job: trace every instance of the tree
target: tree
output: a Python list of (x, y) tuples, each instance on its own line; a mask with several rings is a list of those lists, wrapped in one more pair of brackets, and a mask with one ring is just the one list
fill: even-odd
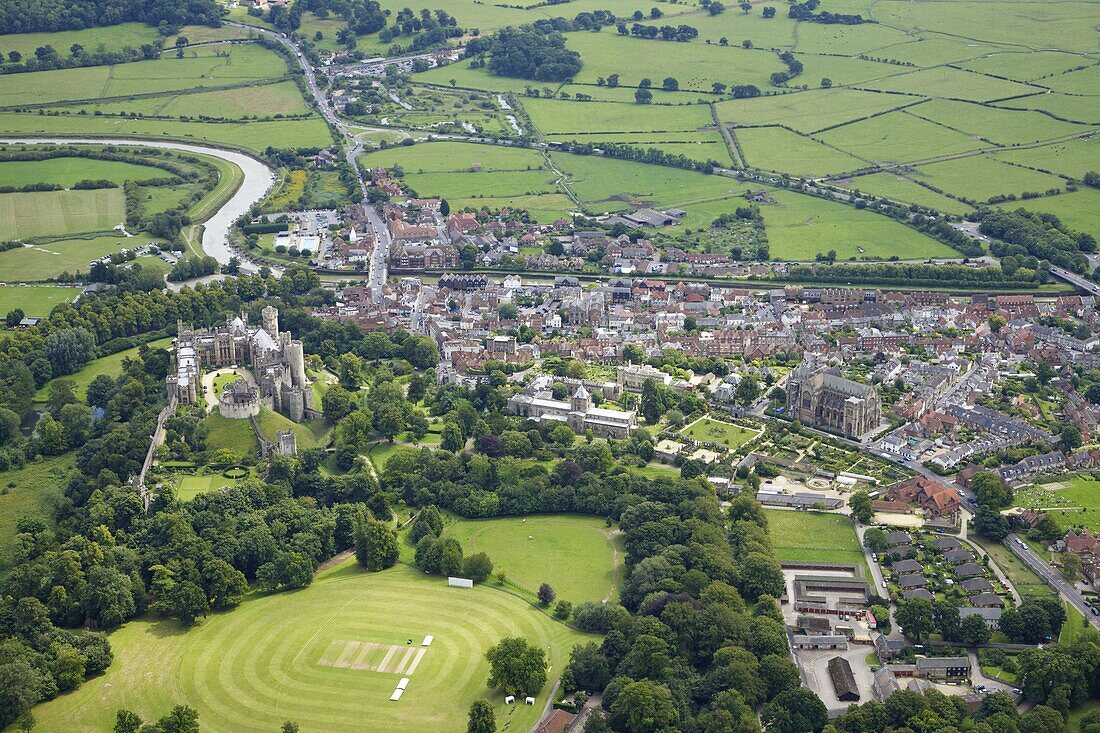
[(450, 205), (446, 198), (442, 198), (440, 204), (440, 213), (444, 216), (449, 216), (451, 211)]
[(429, 337), (422, 335), (414, 335), (407, 338), (402, 347), (402, 355), (415, 368), (423, 371), (434, 368), (439, 363), (439, 355), (434, 341)]
[(751, 552), (742, 559), (741, 580), (741, 592), (747, 601), (753, 602), (760, 596), (766, 594), (776, 597), (781, 596), (785, 588), (785, 581), (779, 562), (772, 556), (757, 552)]
[(751, 11), (752, 5), (748, 2), (742, 2), (738, 5), (742, 10), (746, 14)]
[(1011, 489), (1006, 485), (998, 474), (986, 471), (973, 474), (970, 487), (980, 505), (986, 505), (994, 509), (1002, 508), (1011, 504), (1013, 496)]
[(626, 733), (657, 733), (661, 731), (674, 729), (679, 722), (679, 713), (671, 692), (666, 685), (647, 680), (630, 683), (623, 687), (611, 707), (610, 725), (614, 730)]
[(811, 691), (799, 688), (783, 691), (765, 706), (761, 718), (764, 727), (771, 733), (819, 733), (828, 723), (828, 712), (820, 698)]
[(373, 422), (375, 429), (385, 437), (390, 443), (394, 442), (395, 437), (405, 429), (406, 423), (405, 411), (401, 405), (392, 403), (382, 404), (373, 416)]
[(895, 617), (904, 634), (914, 640), (921, 640), (934, 630), (932, 614), (932, 602), (922, 599), (913, 599), (900, 603)]
[(1054, 709), (1045, 705), (1038, 705), (1020, 716), (1019, 725), (1020, 733), (1064, 733), (1066, 729), (1066, 722), (1061, 713)]
[(826, 89), (830, 88), (833, 84), (832, 80), (827, 77), (823, 77), (820, 83), (821, 87)]
[(475, 583), (483, 583), (491, 576), (493, 569), (493, 563), (486, 553), (482, 552), (464, 558), (463, 563), (463, 574)]
[(678, 80), (673, 77), (668, 77), (663, 80), (662, 85), (663, 89), (667, 91), (674, 91), (678, 90), (679, 86)]
[(1082, 444), (1082, 437), (1079, 429), (1072, 425), (1065, 425), (1062, 429), (1059, 442), (1060, 447), (1063, 452), (1071, 453), (1077, 450)]
[(548, 607), (556, 599), (556, 592), (550, 584), (546, 583), (542, 583), (539, 588), (537, 594), (538, 600), (544, 607)]
[(723, 3), (718, 0), (712, 0), (707, 7), (707, 9), (710, 15), (715, 16), (725, 11), (725, 7)]
[(769, 6), (765, 6), (762, 10), (762, 16), (765, 18), (774, 18), (776, 14), (776, 8)]
[(86, 400), (89, 405), (93, 407), (106, 408), (109, 404), (115, 393), (116, 386), (114, 380), (106, 374), (99, 374), (89, 384), (86, 391)]
[(486, 656), (490, 664), (489, 687), (502, 689), (506, 694), (513, 694), (519, 696), (533, 696), (545, 685), (548, 667), (544, 651), (519, 637), (508, 637), (489, 649)]
[(84, 328), (72, 328), (53, 333), (45, 340), (45, 354), (52, 367), (54, 376), (66, 375), (78, 370), (95, 357), (95, 340), (92, 334)]
[(1007, 519), (995, 509), (987, 505), (980, 505), (974, 517), (973, 525), (976, 532), (985, 538), (995, 541), (999, 541), (1003, 539), (1009, 534), (1010, 530)]
[(399, 550), (395, 531), (387, 524), (370, 517), (364, 518), (360, 517), (356, 523), (354, 534), (355, 553), (358, 562), (369, 570), (377, 572), (394, 566), (398, 560)]
[(355, 398), (352, 393), (338, 385), (331, 385), (322, 397), (322, 411), (325, 418), (329, 423), (334, 425), (353, 411), (356, 406)]
[(886, 550), (888, 546), (887, 544), (886, 533), (882, 528), (876, 527), (868, 527), (864, 533), (864, 546), (873, 552), (880, 553)]
[(642, 88), (636, 89), (634, 96), (637, 104), (648, 104), (652, 102), (653, 95), (648, 89)]
[(853, 515), (860, 523), (867, 524), (872, 520), (873, 516), (872, 501), (867, 490), (861, 490), (853, 493), (848, 501)]
[(445, 422), (441, 431), (441, 437), (440, 448), (445, 451), (458, 452), (464, 447), (465, 439), (460, 428), (456, 423), (450, 422)]
[(469, 711), (467, 729), (467, 733), (495, 733), (496, 729), (495, 714), (491, 704), (486, 699), (478, 699), (472, 703)]
[(197, 711), (185, 705), (177, 705), (169, 713), (157, 721), (157, 728), (160, 733), (200, 733), (199, 720), (199, 715)]
[(1082, 565), (1080, 557), (1072, 553), (1062, 553), (1060, 557), (1061, 563), (1060, 571), (1064, 577), (1071, 581), (1076, 580), (1081, 571)]
[(752, 377), (745, 376), (739, 382), (735, 390), (735, 396), (739, 403), (744, 405), (748, 405), (755, 401), (759, 395), (759, 387), (756, 381)]
[(113, 728), (113, 733), (139, 733), (143, 723), (142, 719), (135, 713), (126, 709), (121, 709), (116, 713), (115, 724)]
[(962, 619), (959, 624), (958, 634), (958, 640), (962, 643), (969, 646), (988, 643), (992, 635), (992, 631), (986, 624), (983, 618), (976, 615), (972, 615)]

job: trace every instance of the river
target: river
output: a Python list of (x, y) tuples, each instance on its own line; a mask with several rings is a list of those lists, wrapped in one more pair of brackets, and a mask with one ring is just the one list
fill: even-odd
[(228, 246), (228, 234), (233, 222), (264, 196), (274, 183), (275, 176), (272, 170), (260, 161), (243, 153), (212, 147), (167, 141), (113, 138), (47, 137), (2, 137), (0, 144), (50, 144), (55, 145), (84, 144), (152, 147), (206, 155), (222, 159), (240, 168), (243, 173), (243, 181), (238, 189), (228, 201), (203, 224), (202, 248), (205, 253), (212, 256), (221, 264), (227, 264), (234, 254)]

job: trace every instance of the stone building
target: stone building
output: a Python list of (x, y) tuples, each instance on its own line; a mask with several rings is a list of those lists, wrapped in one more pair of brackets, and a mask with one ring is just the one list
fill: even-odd
[(233, 366), (248, 367), (257, 381), (260, 403), (299, 423), (310, 413), (316, 413), (312, 392), (306, 377), (304, 351), (301, 341), (293, 340), (289, 332), (279, 332), (277, 308), (269, 306), (262, 310), (263, 327), (249, 326), (246, 315), (227, 316), (225, 325), (212, 329), (194, 329), (178, 323), (178, 334), (172, 346), (174, 368), (169, 371), (166, 381), (169, 397), (175, 396), (182, 405), (199, 401), (202, 396), (201, 375), (204, 370)]
[(260, 401), (258, 390), (242, 380), (237, 380), (226, 386), (220, 396), (218, 406), (219, 414), (228, 419), (246, 419), (259, 415)]
[(592, 406), (591, 397), (586, 388), (581, 384), (569, 401), (555, 400), (548, 390), (536, 388), (528, 392), (514, 395), (508, 400), (508, 409), (513, 414), (539, 421), (550, 421), (565, 424), (579, 434), (591, 429), (596, 436), (615, 438), (627, 438), (637, 426), (636, 413), (632, 411), (603, 409)]
[(814, 368), (804, 365), (790, 375), (786, 387), (788, 399), (787, 408), (791, 417), (807, 425), (827, 428), (851, 436), (861, 436), (878, 428), (881, 418), (881, 408), (878, 394), (874, 387), (844, 378), (837, 368)]

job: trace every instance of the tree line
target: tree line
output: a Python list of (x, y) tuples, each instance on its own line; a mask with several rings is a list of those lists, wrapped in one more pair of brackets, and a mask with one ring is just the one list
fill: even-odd
[(221, 8), (214, 0), (190, 0), (182, 3), (175, 0), (10, 0), (0, 6), (0, 34), (39, 32), (52, 32), (110, 26), (126, 22), (141, 22), (155, 26), (162, 22), (175, 26), (194, 24), (220, 26)]

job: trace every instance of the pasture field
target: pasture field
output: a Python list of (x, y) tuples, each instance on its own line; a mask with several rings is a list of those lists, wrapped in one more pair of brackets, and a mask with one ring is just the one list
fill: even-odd
[(86, 179), (100, 180), (105, 179), (120, 185), (127, 180), (138, 180), (165, 176), (166, 172), (158, 168), (114, 161), (77, 157), (63, 157), (37, 161), (0, 161), (0, 186), (10, 186), (19, 187), (27, 184), (44, 183), (59, 185), (65, 188), (69, 188), (79, 181)]
[(705, 417), (697, 420), (679, 432), (698, 442), (723, 444), (730, 450), (735, 450), (750, 440), (758, 436), (759, 432), (736, 425)]
[(1005, 209), (1012, 210), (1018, 208), (1054, 214), (1071, 229), (1091, 234), (1095, 237), (1100, 237), (1100, 191), (1093, 189), (1083, 188), (1075, 192), (1023, 201), (1007, 202), (998, 206)]
[(859, 157), (883, 163), (893, 162), (897, 163), (917, 161), (932, 157), (974, 150), (987, 145), (964, 134), (919, 118), (905, 111), (895, 111), (869, 119), (834, 128), (816, 135), (819, 139)]
[(903, 174), (893, 173), (878, 173), (858, 177), (844, 181), (834, 181), (834, 183), (866, 193), (887, 198), (895, 201), (933, 208), (945, 213), (964, 214), (972, 210), (971, 206), (928, 189), (915, 183)]
[(485, 197), (461, 198), (449, 199), (453, 210), (469, 207), (477, 209), (484, 207), (494, 210), (505, 206), (526, 210), (532, 219), (541, 223), (551, 223), (562, 217), (568, 218), (568, 212), (577, 208), (575, 204), (564, 194), (555, 193), (530, 196), (519, 195), (501, 198)]
[[(596, 101), (618, 102), (636, 104), (635, 96), (636, 88), (627, 86), (608, 87), (592, 83), (586, 84), (576, 83), (563, 85), (559, 91), (574, 96), (578, 93), (590, 95)], [(702, 91), (668, 91), (659, 88), (652, 90), (653, 96), (652, 106), (661, 106), (703, 103), (707, 104), (722, 98)], [(578, 112), (583, 112), (583, 108), (579, 108)]]
[(1002, 76), (1020, 81), (1038, 81), (1091, 62), (1088, 58), (1080, 55), (1056, 51), (1033, 51), (1007, 50), (1003, 52), (987, 55), (959, 64), (968, 69), (982, 73)]
[(780, 561), (848, 563), (865, 568), (863, 552), (853, 525), (849, 518), (841, 515), (807, 511), (769, 510), (765, 509), (768, 522), (768, 531), (776, 556)]
[(7, 566), (17, 533), (17, 524), (20, 518), (30, 515), (37, 515), (50, 522), (54, 502), (61, 501), (68, 476), (73, 469), (74, 456), (70, 453), (27, 463), (23, 468), (0, 472), (0, 577)]
[(1061, 189), (1065, 182), (1057, 177), (1005, 163), (986, 155), (976, 155), (920, 166), (911, 174), (913, 178), (923, 181), (955, 196), (981, 201), (1000, 194), (1019, 194), (1026, 191), (1043, 192), (1052, 188)]
[[(31, 285), (24, 287), (13, 285), (19, 280), (10, 280), (5, 287), (0, 287), (0, 313), (6, 314), (12, 310), (18, 308), (22, 309), (27, 317), (46, 317), (56, 305), (74, 300), (80, 292), (80, 288), (45, 285)], [(5, 277), (19, 274), (5, 271)]]
[(5, 107), (75, 100), (84, 100), (236, 84), (241, 82), (281, 76), (287, 73), (286, 63), (280, 56), (256, 44), (237, 45), (215, 44), (187, 49), (182, 60), (168, 54), (159, 59), (115, 65), (33, 72), (0, 76), (0, 96)]
[(286, 120), (251, 122), (247, 124), (187, 122), (64, 115), (49, 115), (0, 113), (0, 134), (11, 133), (38, 135), (67, 134), (175, 139), (185, 141), (204, 141), (261, 152), (269, 146), (285, 148), (310, 147), (325, 147), (333, 143), (325, 123), (318, 117), (302, 120)]
[(897, 256), (903, 259), (923, 259), (931, 257), (956, 257), (958, 252), (929, 237), (886, 217), (838, 203), (786, 191), (775, 191), (769, 193), (778, 204), (760, 206), (764, 218), (771, 257), (778, 260), (803, 261), (814, 260), (816, 254), (836, 250), (838, 260), (867, 257), (887, 258)]
[(473, 166), (480, 166), (482, 172), (535, 170), (546, 167), (546, 161), (539, 153), (531, 150), (460, 142), (434, 142), (406, 147), (400, 146), (369, 153), (360, 157), (361, 164), (368, 167), (380, 167), (389, 168), (398, 163), (408, 173), (431, 171), (470, 171)]
[(645, 149), (655, 148), (671, 154), (683, 155), (688, 158), (702, 162), (713, 160), (722, 165), (731, 166), (732, 162), (726, 143), (719, 130), (700, 132), (634, 133), (597, 133), (590, 135), (544, 135), (547, 139), (552, 141), (583, 142), (599, 145), (610, 143), (625, 144)]
[(1094, 136), (1088, 138), (1054, 143), (1041, 147), (1019, 150), (1014, 150), (996, 153), (994, 157), (1006, 161), (1074, 177), (1080, 179), (1090, 170), (1100, 170), (1100, 136)]
[(909, 38), (903, 31), (869, 24), (857, 25), (802, 23), (797, 28), (798, 41), (795, 47), (795, 52), (818, 53), (830, 53), (853, 56), (864, 53), (873, 56), (875, 50), (889, 45), (903, 42)]
[(856, 85), (897, 74), (899, 69), (896, 65), (850, 57), (827, 54), (817, 55), (802, 54), (798, 56), (805, 66), (805, 70), (798, 80), (812, 87), (819, 85), (822, 78), (829, 78), (834, 86), (847, 85)]
[(492, 559), (495, 571), (506, 571), (508, 581), (534, 594), (542, 583), (549, 583), (557, 592), (558, 598), (572, 602), (616, 600), (625, 571), (619, 554), (623, 552), (621, 537), (600, 518), (572, 515), (536, 515), (484, 520), (459, 520), (447, 526), (445, 536), (458, 539), (467, 555), (484, 552)]
[(204, 116), (214, 118), (237, 119), (249, 117), (266, 117), (310, 114), (310, 109), (293, 81), (282, 81), (273, 83), (262, 83), (217, 91), (172, 93), (168, 92), (158, 96), (107, 102), (95, 102), (67, 105), (64, 109), (71, 112), (108, 115), (135, 115), (149, 117), (195, 117)]
[(963, 99), (984, 102), (1043, 91), (1033, 86), (945, 66), (900, 73), (863, 84), (865, 88), (927, 97)]
[(1063, 93), (1095, 96), (1097, 90), (1100, 85), (1100, 69), (1096, 65), (1092, 65), (1087, 68), (1073, 71), (1048, 77), (1042, 80), (1042, 85)]
[(128, 22), (104, 28), (49, 32), (0, 34), (0, 47), (4, 52), (0, 65), (9, 61), (7, 55), (11, 50), (20, 53), (24, 58), (33, 57), (36, 48), (47, 45), (52, 45), (59, 55), (66, 56), (72, 44), (79, 44), (91, 53), (102, 43), (105, 51), (117, 51), (126, 47), (139, 48), (142, 44), (155, 42), (161, 38), (157, 28), (138, 22)]
[(612, 132), (625, 133), (650, 133), (696, 131), (700, 128), (713, 123), (708, 107), (701, 105), (662, 106), (607, 102), (589, 102), (577, 103), (561, 100), (525, 99), (521, 102), (532, 122), (543, 133), (565, 136), (570, 135), (582, 142), (592, 134)]
[[(869, 56), (886, 60), (913, 64), (918, 67), (925, 68), (947, 63), (958, 63), (965, 66), (963, 62), (993, 51), (1000, 51), (1004, 47), (973, 43), (962, 39), (946, 38), (937, 34), (930, 34), (882, 48), (878, 48), (868, 52)], [(1012, 75), (1004, 75), (1014, 79)]]
[(1076, 134), (1091, 132), (1092, 128), (1077, 124), (1059, 121), (1037, 112), (1009, 111), (964, 102), (945, 100), (932, 100), (907, 109), (908, 113), (937, 123), (972, 136), (980, 136), (998, 144), (1007, 145), (1030, 143)]
[[(320, 18), (311, 11), (307, 11), (301, 14), (300, 26), (298, 30), (299, 34), (320, 49), (335, 51), (344, 50), (344, 46), (337, 41), (337, 34), (343, 29), (347, 28), (347, 22), (337, 15), (333, 14), (324, 19)], [(315, 35), (319, 31), (322, 35), (321, 40), (316, 40)], [(360, 41), (370, 40), (365, 38)]]
[(18, 240), (36, 236), (110, 230), (125, 220), (125, 203), (122, 188), (91, 190), (63, 190), (59, 191), (0, 194), (0, 240)]
[[(63, 238), (47, 242), (37, 242), (31, 245), (0, 252), (0, 272), (16, 273), (27, 281), (40, 281), (50, 279), (65, 271), (72, 273), (88, 271), (90, 261), (129, 248), (146, 245), (154, 239), (148, 235), (140, 234), (127, 238), (118, 233), (98, 236)], [(149, 258), (138, 259), (144, 265)]]
[(413, 80), (418, 83), (433, 84), (448, 87), (452, 86), (450, 82), (454, 80), (457, 87), (462, 88), (503, 92), (523, 92), (526, 87), (542, 88), (544, 85), (539, 82), (509, 77), (493, 75), (486, 70), (470, 68), (471, 59), (443, 66), (413, 75)]
[(914, 103), (912, 98), (835, 87), (828, 89), (819, 89), (761, 97), (720, 102), (716, 106), (718, 117), (722, 122), (742, 126), (779, 124), (803, 132), (814, 132)]
[[(116, 377), (122, 373), (122, 363), (127, 358), (136, 358), (141, 347), (135, 347), (110, 355), (95, 359), (87, 364), (79, 371), (59, 378), (68, 380), (74, 383), (76, 395), (81, 402), (85, 401), (87, 388), (96, 376), (103, 374), (112, 377)], [(163, 338), (148, 343), (148, 347), (152, 349), (168, 349), (171, 344), (172, 338)], [(43, 402), (48, 398), (50, 389), (49, 382), (36, 392), (35, 401)], [(75, 294), (78, 290), (74, 288), (66, 288)], [(8, 288), (2, 288), (1, 293)]]
[[(537, 721), (552, 685), (562, 671), (573, 646), (597, 638), (572, 631), (512, 595), (484, 586), (468, 589), (448, 588), (445, 581), (404, 565), (371, 575), (350, 561), (320, 574), (311, 587), (291, 593), (251, 596), (236, 610), (212, 615), (191, 630), (150, 618), (133, 621), (109, 636), (116, 659), (108, 671), (75, 691), (34, 709), (39, 730), (86, 732), (109, 730), (117, 708), (129, 708), (146, 718), (154, 718), (182, 699), (198, 710), (204, 728), (248, 733), (275, 730), (288, 718), (333, 733), (362, 731), (365, 719), (377, 730), (464, 732), (467, 710), (474, 699), (487, 696), (493, 703), (498, 720), (507, 719), (516, 730), (527, 730)], [(550, 679), (534, 705), (503, 706), (503, 692), (486, 688), (489, 667), (484, 655), (489, 647), (506, 636), (520, 636), (548, 652)], [(399, 703), (388, 700), (401, 676), (411, 679)], [(426, 634), (435, 637), (430, 648), (418, 646)]]
[(1100, 122), (1100, 109), (1094, 97), (1056, 93), (1046, 93), (1018, 99), (1013, 99), (1000, 102), (996, 106), (1008, 109), (1031, 109), (1047, 112), (1056, 118), (1083, 123), (1095, 123)]
[(855, 157), (829, 147), (811, 138), (805, 137), (780, 127), (762, 127), (758, 128), (739, 128), (733, 131), (749, 166), (778, 172), (804, 176), (816, 176), (831, 175), (864, 167), (865, 162)]
[(534, 195), (560, 191), (555, 183), (555, 175), (547, 170), (524, 171), (458, 172), (406, 173), (406, 183), (421, 195), (436, 195), (448, 198), (462, 197), (477, 192), (475, 198), (486, 197), (497, 198), (515, 195)]

